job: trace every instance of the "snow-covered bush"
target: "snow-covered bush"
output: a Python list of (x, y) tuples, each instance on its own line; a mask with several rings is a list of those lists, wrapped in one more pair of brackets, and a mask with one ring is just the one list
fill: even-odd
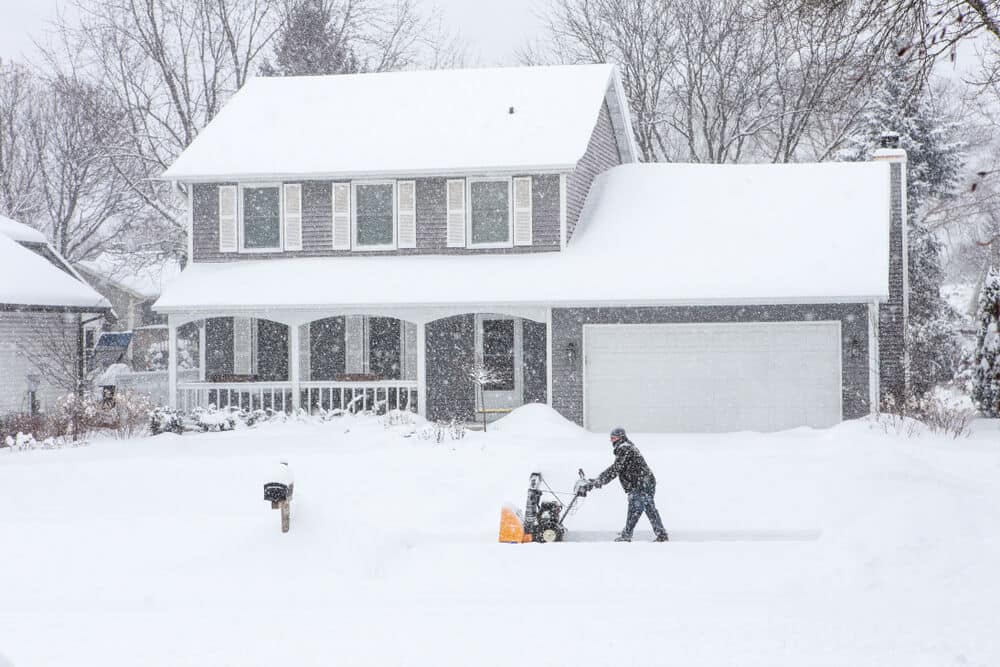
[(19, 451), (26, 451), (38, 449), (57, 449), (65, 447), (75, 447), (84, 446), (89, 443), (83, 440), (73, 441), (65, 437), (54, 437), (50, 436), (40, 440), (30, 433), (23, 433), (19, 432), (14, 435), (8, 435), (0, 440), (0, 447), (4, 447), (14, 452)]
[(173, 433), (180, 435), (184, 433), (185, 429), (185, 419), (182, 412), (163, 407), (157, 407), (152, 410), (149, 415), (149, 430), (152, 435), (158, 435), (164, 433)]
[(977, 314), (978, 326), (972, 382), (972, 398), (979, 410), (987, 417), (1000, 417), (1000, 270), (994, 268), (989, 273), (980, 293)]
[(886, 433), (894, 433), (908, 438), (919, 437), (924, 431), (951, 436), (952, 438), (967, 437), (971, 434), (970, 425), (975, 415), (974, 411), (936, 392), (930, 392), (921, 396), (911, 395), (903, 404), (899, 404), (892, 395), (883, 400), (879, 410), (875, 416), (875, 423)]
[(455, 441), (463, 439), (466, 433), (466, 428), (465, 423), (459, 420), (452, 419), (448, 421), (442, 420), (426, 423), (418, 432), (418, 437), (423, 440), (433, 440), (437, 443), (442, 443), (447, 436), (451, 441)]
[(106, 424), (115, 431), (118, 438), (125, 439), (132, 438), (146, 433), (149, 426), (149, 414), (155, 408), (150, 398), (146, 395), (130, 391), (118, 391), (112, 403), (101, 403), (101, 413)]
[(195, 429), (203, 432), (218, 431), (227, 431), (235, 429), (237, 422), (237, 417), (241, 411), (236, 407), (218, 408), (213, 404), (205, 408), (196, 408), (192, 411), (191, 416)]

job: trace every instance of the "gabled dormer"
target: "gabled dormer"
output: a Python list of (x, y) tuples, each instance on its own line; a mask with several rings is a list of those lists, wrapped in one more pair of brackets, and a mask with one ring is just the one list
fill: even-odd
[(637, 161), (620, 81), (613, 65), (552, 67), (481, 69), (310, 77), (258, 78), (245, 85), (163, 176), (191, 185), (191, 249), (194, 262), (305, 256), (352, 256), (390, 254), (457, 254), (559, 251), (571, 238), (594, 176), (616, 164)]

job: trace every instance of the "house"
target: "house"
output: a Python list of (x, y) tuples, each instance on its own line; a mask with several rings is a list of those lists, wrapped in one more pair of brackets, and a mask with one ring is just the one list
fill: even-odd
[[(167, 318), (172, 341), (180, 325), (199, 326), (200, 378), (180, 384), (172, 367), (170, 398), (179, 407), (208, 404), (324, 409), (356, 404), (411, 408), (432, 419), (468, 418), (540, 401), (593, 431), (623, 424), (633, 431), (773, 430), (802, 425), (821, 427), (868, 414), (884, 395), (904, 391), (905, 264), (905, 152), (888, 144), (872, 163), (769, 165), (639, 164), (622, 85), (613, 65), (589, 65), (254, 79), (241, 89), (162, 177), (189, 186), (190, 263), (154, 305)], [(491, 370), (480, 391), (470, 372), (479, 365)]]
[(54, 409), (58, 398), (68, 392), (75, 379), (84, 374), (84, 348), (88, 341), (92, 345), (101, 320), (111, 314), (111, 304), (88, 285), (52, 247), (40, 232), (5, 217), (0, 217), (0, 415), (8, 413), (32, 413)]
[(166, 318), (153, 311), (152, 305), (160, 295), (165, 284), (180, 275), (180, 266), (176, 261), (148, 253), (133, 252), (124, 254), (103, 253), (94, 259), (78, 262), (74, 267), (98, 292), (111, 302), (117, 317), (105, 324), (105, 331), (130, 334), (125, 361), (135, 370), (144, 371), (159, 367), (161, 358), (165, 358), (167, 343)]

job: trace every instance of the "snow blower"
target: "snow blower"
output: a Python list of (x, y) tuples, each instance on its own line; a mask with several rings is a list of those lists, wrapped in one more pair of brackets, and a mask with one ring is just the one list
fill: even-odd
[[(499, 542), (504, 543), (543, 542), (558, 542), (563, 540), (566, 532), (564, 521), (573, 509), (579, 498), (585, 497), (589, 489), (589, 482), (581, 468), (578, 472), (579, 477), (574, 484), (572, 499), (567, 506), (544, 480), (540, 472), (530, 474), (526, 507), (523, 516), (518, 509), (509, 505), (502, 507), (499, 534)], [(546, 493), (552, 496), (553, 500), (541, 500)]]

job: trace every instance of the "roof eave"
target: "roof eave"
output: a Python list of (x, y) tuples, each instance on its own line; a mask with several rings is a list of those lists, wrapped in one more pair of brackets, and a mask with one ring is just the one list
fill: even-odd
[(192, 173), (170, 173), (169, 169), (154, 180), (189, 183), (241, 182), (246, 181), (343, 180), (356, 180), (360, 179), (464, 176), (540, 174), (557, 174), (571, 171), (576, 167), (575, 163), (558, 164), (485, 166), (481, 167), (459, 167), (427, 169), (406, 169), (367, 171), (286, 172), (206, 174)]

